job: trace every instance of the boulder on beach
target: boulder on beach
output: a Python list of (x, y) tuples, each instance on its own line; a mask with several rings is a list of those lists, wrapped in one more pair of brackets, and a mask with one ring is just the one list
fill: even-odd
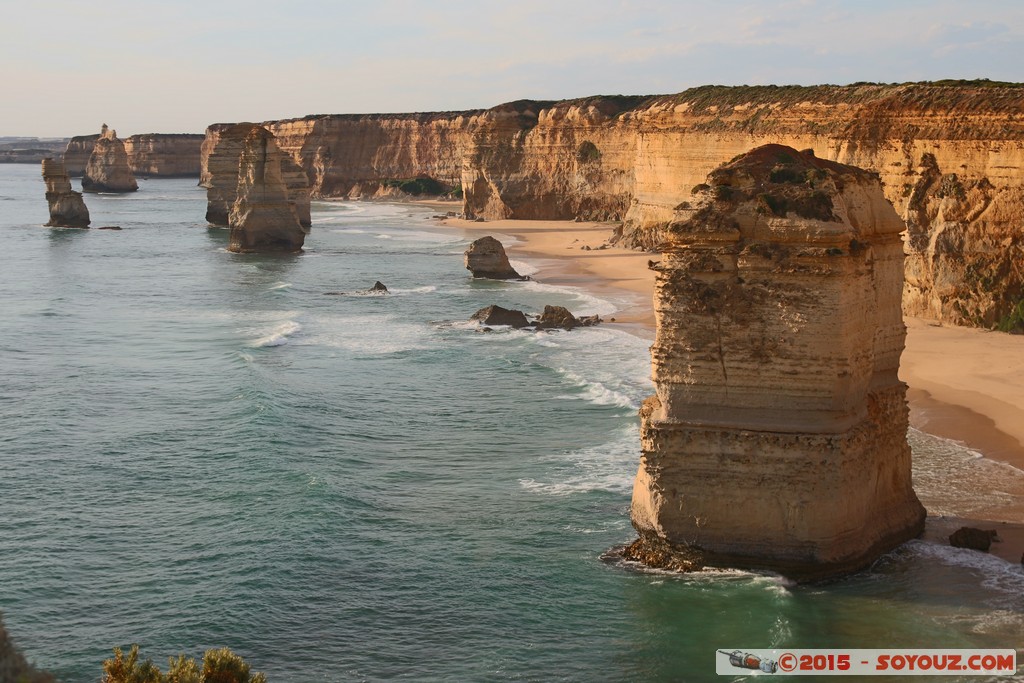
[(984, 530), (965, 526), (960, 528), (949, 536), (950, 545), (954, 547), (971, 549), (983, 552), (988, 552), (993, 540), (998, 540), (998, 536), (996, 530)]
[(523, 279), (511, 266), (504, 249), (500, 241), (491, 236), (486, 236), (474, 241), (465, 252), (465, 267), (470, 270), (474, 278), (481, 278), (505, 280), (512, 279)]
[(506, 309), (500, 306), (492, 305), (479, 310), (471, 316), (471, 320), (476, 320), (485, 325), (507, 325), (517, 329), (529, 326), (529, 322), (525, 315), (522, 311)]

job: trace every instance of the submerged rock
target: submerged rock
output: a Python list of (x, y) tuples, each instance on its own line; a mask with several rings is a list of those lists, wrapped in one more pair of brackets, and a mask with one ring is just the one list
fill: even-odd
[(505, 280), (522, 278), (511, 266), (504, 249), (500, 241), (491, 236), (485, 236), (474, 241), (465, 252), (465, 267), (470, 270), (474, 278), (481, 278)]
[(998, 540), (998, 536), (996, 530), (985, 530), (969, 527), (962, 527), (949, 536), (949, 544), (954, 547), (972, 549), (984, 552), (988, 552), (993, 540)]
[(229, 218), (230, 233), (228, 251), (244, 253), (290, 253), (300, 251), (309, 230), (300, 225), (294, 205), (290, 200), (281, 172), (281, 159), (283, 155), (278, 149), (272, 134), (257, 125), (246, 135), (239, 159), (238, 188)]
[(48, 204), (50, 219), (46, 226), (63, 227), (88, 228), (90, 223), (90, 216), (81, 193), (73, 191), (63, 163), (47, 158), (42, 161), (42, 175), (46, 185), (46, 197)]
[(644, 544), (708, 565), (771, 569), (798, 579), (815, 579), (855, 570), (922, 531), (925, 513), (912, 488), (905, 385), (897, 377), (905, 333), (900, 307), (903, 279), (902, 222), (884, 197), (877, 177), (866, 171), (816, 158), (776, 144), (754, 149), (712, 172), (691, 205), (681, 207), (672, 223), (657, 272), (655, 302), (658, 326), (651, 356), (656, 393), (641, 408), (641, 460), (634, 486), (630, 517)]
[(127, 193), (137, 191), (138, 186), (130, 166), (124, 143), (116, 136), (116, 132), (103, 124), (101, 135), (96, 141), (84, 171), (82, 182), (83, 192)]
[(529, 326), (529, 322), (525, 315), (522, 311), (506, 309), (500, 306), (492, 305), (479, 310), (471, 316), (471, 320), (476, 320), (485, 325), (506, 325), (517, 329)]

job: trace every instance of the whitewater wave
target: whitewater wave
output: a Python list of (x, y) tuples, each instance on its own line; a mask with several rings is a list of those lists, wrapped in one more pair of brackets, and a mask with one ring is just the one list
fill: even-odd
[(521, 478), (518, 483), (525, 490), (545, 495), (561, 496), (598, 491), (626, 494), (632, 490), (634, 476), (639, 462), (639, 427), (634, 423), (620, 430), (614, 440), (596, 446), (575, 450), (565, 454), (549, 456), (548, 460), (553, 461), (552, 481), (540, 481), (534, 478)]
[(277, 326), (268, 334), (253, 341), (250, 345), (255, 348), (261, 348), (281, 346), (288, 343), (291, 338), (302, 330), (302, 326), (297, 321), (289, 320)]

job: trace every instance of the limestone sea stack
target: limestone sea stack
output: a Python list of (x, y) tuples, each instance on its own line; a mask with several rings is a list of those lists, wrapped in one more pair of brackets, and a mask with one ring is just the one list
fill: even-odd
[(641, 408), (642, 457), (633, 492), (631, 518), (641, 538), (626, 551), (628, 557), (667, 567), (729, 566), (770, 569), (798, 579), (815, 579), (855, 570), (923, 530), (924, 510), (912, 489), (905, 386), (897, 376), (905, 335), (900, 306), (903, 278), (902, 222), (885, 199), (877, 175), (778, 145), (766, 144), (714, 170), (669, 225), (656, 281), (657, 334), (651, 353), (656, 393)]
[[(209, 126), (202, 144), (202, 157), (203, 161), (200, 185), (207, 188), (207, 206), (206, 219), (211, 225), (228, 226), (228, 217), (236, 198), (238, 187), (239, 159), (247, 137), (255, 128), (263, 128), (258, 124), (246, 122), (235, 124), (216, 124)], [(305, 227), (311, 226), (310, 187), (305, 171), (287, 154), (280, 154), (281, 173), (301, 225)]]
[(230, 235), (228, 251), (244, 253), (288, 253), (301, 251), (308, 229), (301, 226), (282, 175), (282, 152), (278, 149), (273, 135), (261, 126), (254, 126), (245, 136), (239, 160), (237, 193), (229, 218)]
[(46, 197), (49, 209), (50, 219), (46, 226), (61, 227), (87, 228), (90, 223), (90, 216), (81, 193), (73, 191), (63, 163), (53, 159), (47, 158), (42, 161), (42, 175), (46, 185)]
[(138, 186), (129, 164), (128, 158), (123, 141), (116, 137), (116, 132), (103, 124), (101, 135), (96, 141), (83, 174), (82, 184), (83, 192), (127, 193), (137, 191)]
[(503, 279), (523, 279), (511, 266), (504, 249), (500, 241), (491, 236), (486, 236), (473, 241), (465, 253), (465, 267), (470, 270), (474, 278)]

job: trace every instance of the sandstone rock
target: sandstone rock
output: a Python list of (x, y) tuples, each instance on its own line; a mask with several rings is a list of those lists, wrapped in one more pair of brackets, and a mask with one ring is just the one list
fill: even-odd
[(369, 291), (374, 292), (381, 292), (386, 293), (390, 290), (382, 283), (380, 281), (376, 281)]
[(308, 230), (300, 225), (293, 203), (290, 199), (281, 171), (282, 154), (277, 148), (272, 133), (257, 125), (246, 134), (239, 159), (238, 184), (236, 198), (229, 216), (230, 233), (228, 250), (235, 252), (287, 253), (301, 251)]
[(474, 278), (505, 279), (521, 279), (520, 275), (512, 268), (502, 245), (498, 240), (490, 236), (485, 236), (474, 241), (465, 252), (465, 267), (470, 270)]
[(103, 124), (102, 132), (95, 144), (86, 166), (82, 180), (83, 192), (127, 193), (137, 191), (138, 186), (130, 167), (124, 144), (116, 135), (116, 131)]
[(65, 167), (67, 174), (71, 177), (81, 177), (83, 173), (97, 141), (101, 137), (97, 134), (74, 136), (69, 141), (66, 147), (63, 157)]
[[(239, 165), (239, 159), (243, 150), (245, 138), (255, 129), (263, 127), (253, 123), (215, 124), (209, 127), (201, 147), (201, 172), (200, 185), (206, 187), (208, 203), (206, 220), (213, 225), (228, 226), (228, 216), (237, 196)], [(293, 202), (298, 220), (303, 227), (311, 227), (310, 206), (310, 191), (307, 175), (288, 154), (279, 154), (282, 179), (288, 191), (289, 200)]]
[(88, 228), (90, 221), (90, 216), (81, 194), (72, 190), (69, 178), (65, 171), (63, 163), (50, 159), (43, 159), (42, 164), (42, 175), (46, 185), (46, 197), (49, 209), (50, 219), (46, 225), (56, 227), (65, 227)]
[(537, 329), (551, 329), (558, 328), (570, 330), (580, 325), (579, 321), (566, 308), (559, 306), (546, 305), (536, 323)]
[(485, 325), (506, 325), (517, 329), (529, 326), (529, 323), (524, 313), (518, 310), (510, 310), (496, 305), (492, 305), (479, 310), (471, 316), (471, 320), (476, 320)]
[(656, 282), (657, 336), (651, 351), (656, 392), (641, 408), (642, 456), (634, 487), (631, 518), (641, 538), (651, 547), (675, 549), (691, 560), (696, 551), (705, 565), (769, 568), (799, 579), (818, 578), (858, 569), (923, 530), (924, 512), (911, 487), (905, 386), (897, 377), (905, 333), (900, 308), (902, 284), (902, 225), (872, 174), (774, 144), (753, 150), (712, 172), (690, 208), (680, 210), (668, 229)]
[(954, 547), (973, 549), (983, 552), (988, 552), (993, 540), (998, 540), (998, 536), (996, 530), (985, 530), (969, 527), (962, 527), (949, 536), (949, 544)]
[(170, 134), (150, 133), (130, 136), (123, 140), (130, 167), (134, 175), (148, 177), (198, 177), (200, 173), (201, 145), (205, 138), (204, 134)]
[[(911, 84), (793, 87), (699, 87), (676, 95), (653, 97), (595, 97), (557, 102), (518, 101), (483, 110), (418, 114), (313, 116), (265, 124), (308, 176), (315, 197), (372, 196), (383, 179), (428, 176), (462, 189), (465, 218), (571, 219), (624, 221), (615, 230), (621, 246), (653, 250), (664, 240), (677, 208), (691, 199), (690, 192), (716, 166), (757, 144), (778, 141), (829, 159), (878, 171), (886, 196), (919, 232), (906, 263), (906, 312), (956, 324), (989, 326), (1003, 319), (1024, 296), (1024, 227), (1019, 208), (1024, 205), (1024, 116), (1024, 90), (987, 83)], [(926, 154), (933, 155), (939, 176), (918, 188), (919, 179), (934, 175), (921, 165)], [(941, 190), (942, 178), (954, 174), (963, 188), (962, 196), (951, 181)]]

